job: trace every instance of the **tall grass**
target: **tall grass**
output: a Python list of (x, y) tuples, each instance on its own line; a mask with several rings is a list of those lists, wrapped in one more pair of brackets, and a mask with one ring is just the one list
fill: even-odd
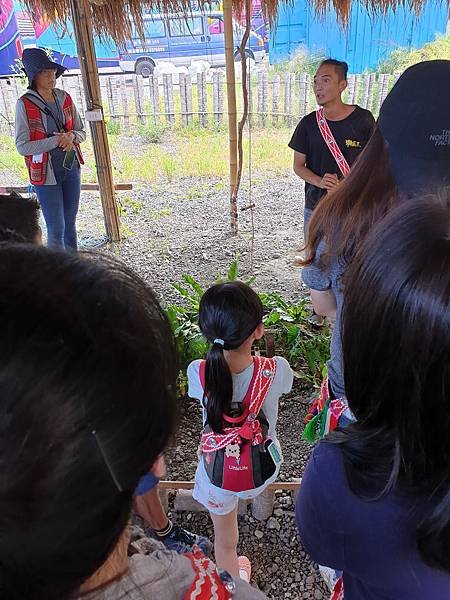
[[(151, 142), (144, 136), (129, 139), (126, 135), (109, 135), (113, 174), (115, 182), (137, 182), (154, 183), (160, 179), (168, 181), (183, 177), (226, 177), (229, 172), (229, 155), (226, 125), (214, 124), (214, 128), (203, 129), (193, 124), (187, 127), (165, 131), (162, 143)], [(287, 173), (291, 170), (292, 152), (287, 146), (292, 130), (284, 126), (279, 128), (270, 128), (253, 132), (251, 146), (252, 170), (256, 177), (258, 172), (278, 175)], [(0, 172), (8, 171), (24, 184), (28, 179), (23, 159), (16, 151), (12, 138), (0, 135)], [(82, 145), (85, 162), (82, 172), (83, 182), (97, 182), (95, 160), (91, 141), (89, 137), (87, 142)], [(249, 141), (248, 134), (244, 136), (244, 180), (248, 168), (249, 150)]]

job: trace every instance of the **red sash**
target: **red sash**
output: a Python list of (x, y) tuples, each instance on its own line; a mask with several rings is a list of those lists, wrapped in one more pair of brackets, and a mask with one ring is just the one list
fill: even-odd
[(194, 547), (193, 553), (184, 554), (190, 560), (195, 573), (194, 581), (186, 594), (183, 600), (231, 600), (231, 593), (224, 584), (220, 578), (215, 565), (210, 559), (203, 555), (199, 549)]
[(321, 108), (316, 111), (316, 118), (320, 132), (327, 146), (334, 158), (343, 176), (346, 177), (350, 172), (350, 167), (338, 145), (333, 135), (326, 119), (324, 116), (323, 108)]
[[(224, 433), (220, 434), (213, 432), (203, 433), (201, 440), (201, 452), (214, 452), (227, 447), (228, 445), (240, 442), (241, 438), (252, 440), (252, 445), (257, 445), (263, 442), (260, 424), (257, 418), (271, 385), (276, 373), (276, 362), (273, 358), (257, 357), (253, 357), (254, 363), (254, 373), (248, 389), (242, 403), (243, 407), (243, 414), (236, 420), (240, 422), (245, 421), (241, 426), (229, 427), (224, 428)], [(200, 381), (204, 390), (205, 387), (205, 360), (200, 363), (199, 373)], [(224, 420), (231, 422), (234, 420), (224, 416)]]

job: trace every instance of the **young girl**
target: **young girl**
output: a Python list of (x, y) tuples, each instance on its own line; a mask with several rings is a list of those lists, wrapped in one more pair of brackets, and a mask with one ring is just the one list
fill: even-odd
[[(264, 443), (263, 461), (271, 454), (274, 467), (269, 477), (248, 490), (246, 475), (242, 467), (245, 442), (243, 436), (234, 436), (234, 443), (226, 447), (225, 456), (229, 456), (229, 451), (237, 451), (234, 478), (234, 492), (211, 483), (211, 470), (206, 468), (209, 459), (203, 443), (201, 443), (193, 497), (207, 508), (213, 521), (215, 536), (215, 555), (218, 566), (249, 581), (252, 568), (247, 557), (237, 557), (238, 530), (237, 521), (238, 499), (248, 499), (259, 495), (278, 475), (282, 461), (282, 457), (275, 431), (278, 413), (278, 402), (281, 395), (290, 392), (294, 376), (287, 361), (281, 357), (270, 359), (259, 359), (251, 355), (252, 344), (263, 337), (263, 307), (258, 295), (248, 286), (241, 282), (230, 282), (215, 285), (208, 289), (200, 302), (199, 325), (203, 334), (212, 345), (205, 361), (196, 360), (188, 366), (189, 396), (201, 401), (203, 409), (203, 421), (206, 426), (202, 441), (209, 436), (217, 434), (216, 439), (228, 431), (233, 438), (232, 425), (250, 427), (254, 424), (268, 434)], [(259, 390), (260, 400), (265, 395), (260, 412), (253, 412), (251, 397), (258, 381), (263, 381)]]

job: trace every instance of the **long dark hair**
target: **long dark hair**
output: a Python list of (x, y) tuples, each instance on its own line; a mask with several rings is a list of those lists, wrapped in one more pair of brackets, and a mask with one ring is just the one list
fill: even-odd
[(433, 505), (417, 530), (417, 543), (424, 560), (431, 565), (450, 571), (450, 241), (450, 207), (447, 200), (418, 198), (397, 208), (373, 231), (347, 272), (345, 283), (346, 289), (343, 312), (343, 348), (345, 387), (350, 407), (358, 422), (330, 436), (330, 440), (341, 444), (350, 485), (357, 494), (374, 499), (394, 489), (402, 489), (414, 494), (419, 503), (423, 501)]
[(0, 242), (7, 241), (20, 241), (24, 242), (35, 243), (40, 233), (39, 220), (39, 203), (33, 199), (24, 197), (14, 194), (0, 194)]
[(310, 220), (304, 259), (299, 263), (303, 266), (309, 265), (314, 261), (319, 243), (324, 239), (326, 250), (321, 256), (321, 261), (325, 265), (336, 256), (342, 257), (348, 265), (368, 233), (377, 222), (381, 220), (398, 201), (399, 193), (390, 164), (389, 154), (385, 141), (376, 125), (372, 136), (357, 160), (347, 178), (340, 184), (336, 190), (328, 193), (321, 199)]
[[(213, 430), (219, 433), (223, 431), (223, 414), (229, 413), (232, 400), (233, 388), (231, 372), (224, 356), (223, 350), (232, 350), (240, 347), (262, 322), (263, 314), (263, 307), (260, 299), (254, 290), (242, 282), (236, 281), (214, 285), (207, 290), (201, 299), (199, 311), (199, 325), (203, 334), (212, 345), (206, 357), (205, 382), (205, 397), (208, 423)], [(214, 343), (217, 339), (223, 341)]]
[(72, 255), (28, 244), (0, 244), (0, 597), (12, 600), (64, 600), (77, 593), (80, 587), (105, 561), (116, 546), (129, 520), (133, 494), (140, 477), (147, 473), (165, 446), (174, 425), (176, 364), (174, 347), (168, 323), (152, 291), (134, 273), (109, 257)]

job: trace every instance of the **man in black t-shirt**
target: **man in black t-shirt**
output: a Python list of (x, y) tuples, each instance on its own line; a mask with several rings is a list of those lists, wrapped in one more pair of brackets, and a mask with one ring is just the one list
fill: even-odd
[[(318, 105), (323, 108), (323, 113), (334, 138), (349, 166), (354, 162), (370, 137), (375, 122), (371, 112), (356, 105), (348, 105), (343, 102), (341, 96), (347, 85), (347, 63), (331, 59), (322, 62), (314, 78), (314, 91)], [(313, 211), (322, 196), (339, 184), (342, 174), (334, 157), (323, 138), (316, 119), (316, 112), (314, 111), (303, 118), (297, 126), (288, 145), (294, 150), (294, 172), (305, 181), (305, 201), (304, 228), (306, 240), (307, 225)]]

